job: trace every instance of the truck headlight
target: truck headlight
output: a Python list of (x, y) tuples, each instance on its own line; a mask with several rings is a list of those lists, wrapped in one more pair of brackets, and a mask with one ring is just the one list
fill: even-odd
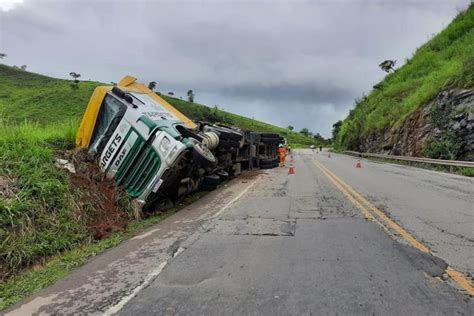
[(171, 144), (170, 140), (166, 137), (164, 137), (161, 141), (160, 146), (160, 150), (164, 153), (168, 152), (171, 146)]

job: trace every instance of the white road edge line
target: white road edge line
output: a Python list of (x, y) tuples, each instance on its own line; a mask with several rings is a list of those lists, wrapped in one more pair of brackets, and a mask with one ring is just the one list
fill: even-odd
[(121, 310), (125, 305), (127, 303), (132, 299), (144, 288), (149, 285), (150, 282), (161, 273), (164, 268), (167, 264), (169, 260), (167, 260), (163, 262), (155, 269), (149, 274), (145, 277), (144, 281), (137, 287), (128, 295), (124, 297), (116, 304), (107, 309), (103, 314), (103, 315), (110, 316), (108, 315), (113, 315)]
[(138, 235), (130, 239), (133, 240), (142, 239), (147, 237), (160, 230), (161, 229), (157, 228), (155, 229), (154, 229), (140, 235)]
[(259, 178), (258, 178), (253, 182), (246, 188), (240, 193), (225, 205), (217, 212), (212, 216), (212, 219), (217, 217), (224, 211), (228, 208), (239, 199), (251, 188), (261, 179)]
[[(143, 289), (149, 285), (162, 271), (171, 259), (177, 256), (185, 250), (185, 248), (179, 247), (175, 253), (172, 258), (169, 258), (163, 262), (155, 269), (151, 273), (146, 276), (144, 280), (140, 285), (133, 289), (131, 293), (123, 297), (117, 304), (113, 305), (106, 310), (103, 314), (104, 316), (108, 316), (116, 314), (118, 312), (131, 300)], [(251, 188), (258, 182), (260, 178), (258, 178), (253, 182), (246, 188), (234, 198), (225, 205), (216, 213), (210, 218), (213, 219), (220, 215), (222, 212), (228, 208), (239, 199)], [(140, 236), (140, 235), (134, 238), (143, 236), (142, 238), (149, 235), (156, 230), (154, 230)]]

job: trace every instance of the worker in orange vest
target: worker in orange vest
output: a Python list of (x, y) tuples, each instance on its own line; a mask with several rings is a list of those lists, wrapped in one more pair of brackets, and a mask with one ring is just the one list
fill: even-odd
[(281, 144), (280, 143), (278, 152), (279, 154), (280, 162), (280, 166), (283, 167), (285, 166), (286, 151), (285, 147)]

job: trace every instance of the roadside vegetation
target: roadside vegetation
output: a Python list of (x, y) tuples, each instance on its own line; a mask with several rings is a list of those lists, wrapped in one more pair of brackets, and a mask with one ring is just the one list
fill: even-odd
[[(25, 121), (34, 122), (44, 125), (71, 120), (79, 121), (90, 97), (95, 87), (103, 83), (90, 81), (77, 82), (77, 73), (71, 71), (72, 80), (61, 80), (20, 70), (0, 64), (0, 113), (1, 117), (7, 118), (10, 123), (16, 123)], [(316, 144), (322, 141), (311, 136), (242, 116), (224, 111), (216, 107), (212, 108), (204, 105), (164, 95), (160, 95), (167, 101), (188, 116), (194, 120), (201, 121), (219, 122), (225, 124), (233, 125), (243, 129), (265, 132), (279, 133), (288, 139), (290, 143), (306, 145)], [(194, 93), (190, 89), (188, 97), (192, 97), (194, 102)]]
[[(75, 159), (76, 155), (74, 140), (84, 110), (95, 87), (102, 83), (89, 81), (79, 81), (80, 74), (71, 71), (72, 80), (61, 80), (28, 72), (23, 69), (0, 65), (0, 311), (35, 291), (52, 283), (88, 258), (118, 243), (140, 229), (157, 222), (180, 207), (150, 217), (137, 220), (130, 206), (130, 200), (110, 183), (93, 180), (96, 176), (80, 170), (74, 175), (55, 166), (55, 158)], [(193, 119), (225, 123), (248, 129), (279, 133), (289, 137), (290, 141), (305, 146), (314, 142), (314, 138), (282, 128), (202, 105), (165, 96), (168, 101)], [(198, 192), (182, 203), (188, 203), (203, 194)], [(192, 102), (195, 94), (190, 90), (188, 97)]]
[[(442, 90), (454, 87), (459, 88), (474, 87), (474, 3), (467, 10), (460, 13), (448, 27), (430, 40), (416, 51), (412, 58), (406, 60), (401, 68), (393, 70), (394, 63), (390, 68), (385, 67), (390, 61), (386, 61), (380, 65), (384, 71), (389, 72), (382, 82), (375, 85), (369, 95), (360, 97), (346, 119), (336, 127), (335, 148), (358, 150), (361, 138), (369, 137), (375, 133), (383, 131), (388, 128), (400, 126), (409, 115), (421, 106), (429, 102)], [(433, 156), (439, 155), (439, 150), (443, 151), (442, 156), (449, 156), (457, 145), (455, 140), (449, 134), (437, 143), (429, 144), (426, 154)]]

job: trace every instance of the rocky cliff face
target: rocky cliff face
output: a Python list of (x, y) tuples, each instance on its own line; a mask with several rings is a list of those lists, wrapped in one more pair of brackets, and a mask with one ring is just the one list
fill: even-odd
[(360, 150), (366, 152), (372, 152), (397, 155), (414, 156), (422, 156), (423, 152), (423, 148), (427, 145), (429, 141), (434, 141), (442, 139), (446, 133), (454, 135), (459, 144), (459, 148), (456, 159), (467, 160), (474, 160), (474, 89), (455, 89), (447, 90), (442, 92), (431, 102), (421, 107), (410, 115), (409, 115), (401, 126), (395, 126), (380, 132), (378, 132), (361, 139)]

